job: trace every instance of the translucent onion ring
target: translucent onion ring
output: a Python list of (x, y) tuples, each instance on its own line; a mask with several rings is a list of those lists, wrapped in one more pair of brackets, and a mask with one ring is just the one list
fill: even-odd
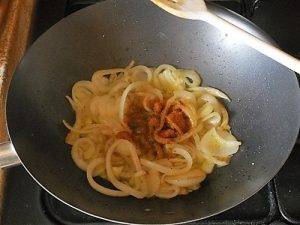
[(97, 158), (90, 163), (87, 168), (87, 179), (92, 188), (101, 193), (107, 195), (117, 197), (122, 197), (130, 195), (122, 191), (110, 189), (103, 186), (95, 182), (95, 181), (92, 175), (95, 168), (100, 164), (104, 162), (104, 159), (102, 158)]

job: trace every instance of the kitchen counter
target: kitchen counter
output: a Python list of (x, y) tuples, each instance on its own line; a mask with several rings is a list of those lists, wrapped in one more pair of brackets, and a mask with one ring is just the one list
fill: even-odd
[[(7, 130), (5, 111), (5, 105), (7, 92), (11, 78), (15, 69), (24, 53), (28, 43), (28, 37), (29, 39), (35, 4), (35, 0), (0, 0), (0, 143), (8, 141), (9, 137)], [(2, 204), (3, 192), (5, 185), (5, 170), (0, 170), (0, 213), (2, 210)]]

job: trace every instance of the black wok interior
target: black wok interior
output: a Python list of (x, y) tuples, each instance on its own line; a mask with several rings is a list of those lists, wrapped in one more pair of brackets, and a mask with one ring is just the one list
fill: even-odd
[[(37, 40), (26, 54), (14, 75), (8, 96), (7, 109), (8, 126), (12, 141), (23, 164), (37, 181), (50, 192), (63, 201), (87, 213), (109, 220), (136, 223), (168, 223), (185, 222), (210, 216), (230, 208), (251, 196), (269, 181), (279, 170), (287, 158), (294, 144), (299, 128), (300, 98), (299, 87), (294, 73), (244, 45), (237, 39), (219, 31), (203, 22), (183, 20), (165, 13), (146, 0), (108, 0), (79, 11), (60, 21)], [(230, 112), (232, 131), (243, 143), (238, 153), (233, 157), (230, 165), (220, 169), (216, 169), (199, 190), (185, 196), (180, 196), (170, 200), (156, 199), (114, 198), (97, 193), (88, 185), (85, 174), (74, 165), (70, 153), (70, 147), (63, 142), (67, 131), (62, 123), (63, 118), (71, 122), (75, 117), (64, 96), (69, 93), (74, 82), (90, 78), (93, 72), (99, 69), (126, 66), (133, 58), (137, 64), (153, 66), (166, 63), (179, 67), (196, 69), (202, 76), (205, 85), (213, 86), (227, 93), (233, 101), (227, 104)], [(248, 27), (253, 32), (260, 36), (266, 36), (258, 28), (233, 13), (221, 8), (211, 5), (210, 9)]]

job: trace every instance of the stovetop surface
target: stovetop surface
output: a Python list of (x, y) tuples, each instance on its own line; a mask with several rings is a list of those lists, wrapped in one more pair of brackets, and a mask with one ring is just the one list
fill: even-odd
[[(223, 213), (205, 220), (192, 223), (196, 224), (286, 224), (300, 224), (300, 145), (296, 144), (292, 153), (288, 160), (282, 169), (272, 181), (256, 194), (241, 204)], [(5, 191), (3, 213), (1, 224), (6, 225), (55, 225), (59, 224), (64, 225), (84, 225), (109, 224), (111, 223), (88, 216), (61, 203), (39, 187), (26, 172), (22, 167), (8, 169), (7, 182)], [(216, 2), (248, 18), (268, 33), (284, 50), (297, 57), (300, 57), (300, 0), (230, 0), (228, 1), (218, 1)], [(53, 0), (49, 1), (39, 0), (37, 4), (36, 16), (32, 34), (32, 42), (42, 33), (59, 20), (65, 16), (82, 8), (102, 0)]]

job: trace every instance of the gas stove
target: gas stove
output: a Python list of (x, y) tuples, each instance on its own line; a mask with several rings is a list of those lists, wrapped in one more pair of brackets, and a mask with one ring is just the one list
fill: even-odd
[[(241, 204), (231, 209), (216, 216), (206, 219), (191, 224), (271, 224), (300, 224), (300, 144), (298, 142), (288, 160), (277, 176), (256, 194)], [(40, 188), (26, 172), (24, 168), (20, 166), (13, 168), (7, 169), (1, 216), (1, 224), (6, 225), (76, 225), (112, 224), (111, 223), (88, 216), (62, 203)], [(283, 49), (296, 57), (300, 57), (300, 0), (223, 0), (214, 2), (228, 8), (249, 19), (268, 33), (279, 45)], [(41, 0), (36, 2), (35, 14), (30, 40), (31, 43), (41, 34), (60, 19), (80, 9), (100, 1), (94, 0), (55, 0), (47, 1)]]

